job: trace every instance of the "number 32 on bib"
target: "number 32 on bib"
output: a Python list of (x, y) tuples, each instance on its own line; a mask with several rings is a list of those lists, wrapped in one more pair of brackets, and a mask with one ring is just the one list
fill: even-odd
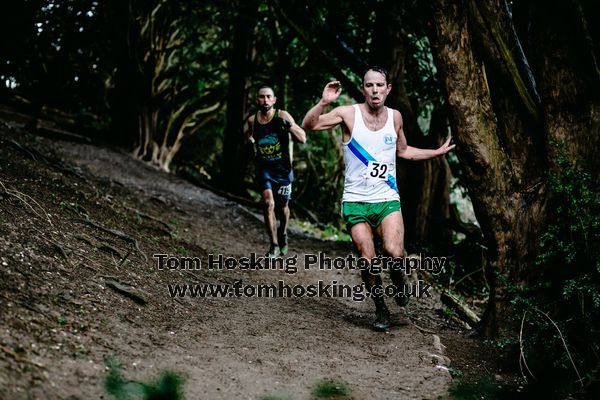
[(365, 176), (367, 180), (377, 180), (388, 181), (388, 173), (390, 170), (390, 164), (386, 163), (373, 161), (369, 161), (367, 166), (367, 170)]

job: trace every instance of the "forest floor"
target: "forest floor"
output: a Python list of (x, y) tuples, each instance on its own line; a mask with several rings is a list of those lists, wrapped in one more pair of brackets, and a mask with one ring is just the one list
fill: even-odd
[(295, 229), (290, 235), (290, 257), (297, 257), (298, 272), (278, 270), (209, 270), (205, 264), (198, 270), (159, 270), (155, 254), (200, 258), (205, 262), (210, 254), (238, 258), (266, 251), (266, 234), (256, 212), (133, 159), (127, 152), (98, 146), (46, 138), (29, 134), (22, 120), (0, 120), (0, 399), (111, 399), (104, 386), (108, 362), (119, 362), (126, 380), (153, 381), (165, 370), (174, 371), (183, 377), (185, 399), (310, 399), (316, 384), (326, 378), (347, 387), (346, 399), (418, 399), (447, 398), (453, 380), (449, 371), (503, 376), (493, 359), (494, 347), (465, 337), (460, 325), (440, 316), (439, 293), (428, 299), (415, 299), (403, 310), (388, 300), (394, 324), (388, 333), (372, 332), (373, 304), (369, 301), (355, 301), (350, 297), (259, 298), (255, 297), (228, 298), (170, 297), (168, 287), (173, 284), (228, 285), (241, 280), (244, 285), (271, 284), (314, 285), (319, 281), (360, 285), (359, 271), (305, 269), (305, 256), (323, 252), (328, 257), (345, 257), (353, 251), (349, 243), (321, 240)]

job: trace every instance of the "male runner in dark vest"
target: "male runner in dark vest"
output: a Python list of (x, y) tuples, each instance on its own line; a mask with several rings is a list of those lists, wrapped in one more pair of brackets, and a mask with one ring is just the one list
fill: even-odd
[[(289, 218), (289, 209), (288, 205), (291, 194), (293, 176), (291, 160), (290, 132), (294, 140), (302, 143), (306, 143), (306, 135), (303, 129), (297, 125), (289, 113), (283, 110), (277, 110), (273, 108), (277, 100), (271, 87), (264, 86), (258, 90), (256, 100), (259, 110), (256, 114), (249, 117), (246, 124), (246, 138), (255, 144), (255, 155), (256, 179), (264, 201), (264, 215), (267, 233), (270, 241), (270, 247), (266, 257), (284, 256), (288, 252), (287, 239), (287, 229)], [(277, 227), (277, 219), (279, 219), (279, 227)]]

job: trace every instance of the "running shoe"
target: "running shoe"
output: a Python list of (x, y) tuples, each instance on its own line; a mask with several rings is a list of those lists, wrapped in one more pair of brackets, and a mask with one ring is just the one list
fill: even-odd
[(372, 325), (373, 330), (380, 332), (384, 332), (388, 331), (391, 325), (390, 320), (390, 313), (387, 307), (385, 305), (376, 309), (376, 318)]
[(271, 244), (269, 249), (265, 256), (267, 258), (272, 259), (278, 257), (280, 252), (277, 244)]
[(288, 248), (287, 235), (280, 235), (278, 239), (280, 247), (280, 251), (279, 255), (281, 256), (285, 256), (288, 252)]

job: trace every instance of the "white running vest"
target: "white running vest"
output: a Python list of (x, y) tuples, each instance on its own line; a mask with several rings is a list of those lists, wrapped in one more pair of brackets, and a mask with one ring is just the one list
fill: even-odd
[(387, 107), (387, 120), (383, 128), (377, 131), (371, 131), (365, 125), (359, 105), (355, 104), (354, 109), (355, 113), (354, 124), (351, 130), (351, 139), (343, 145), (345, 165), (345, 173), (344, 190), (342, 202), (365, 202), (370, 203), (394, 200), (400, 200), (396, 181), (396, 147), (397, 135), (394, 125), (392, 109)]

